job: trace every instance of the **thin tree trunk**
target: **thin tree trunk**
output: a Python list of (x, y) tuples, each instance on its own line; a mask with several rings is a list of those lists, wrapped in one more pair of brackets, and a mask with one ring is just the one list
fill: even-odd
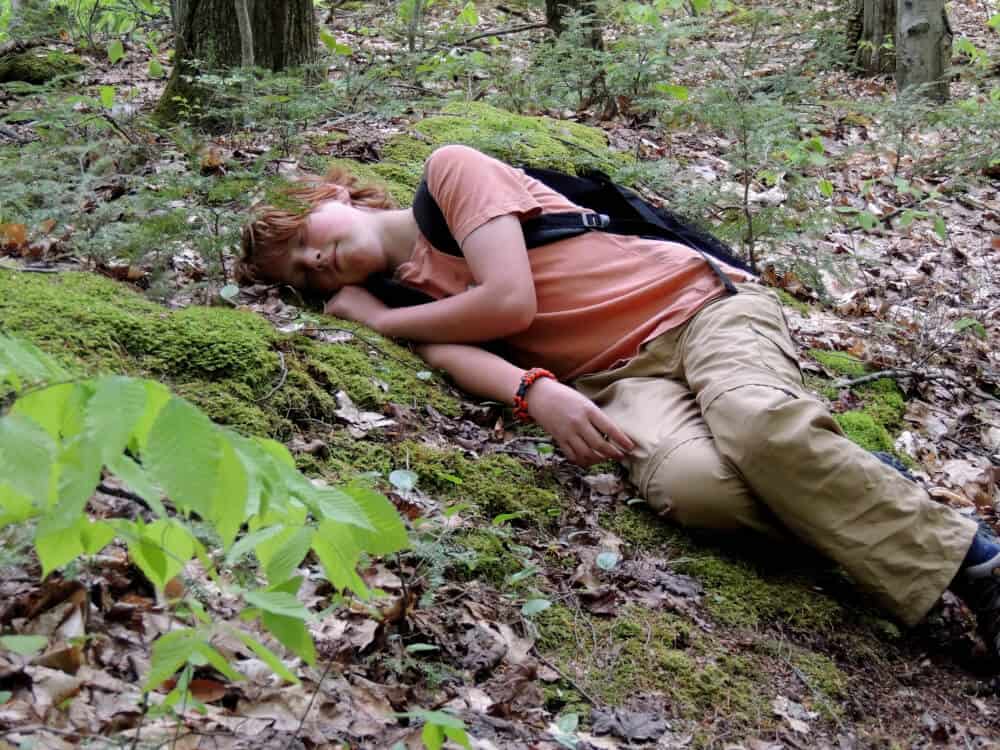
[(234, 0), (235, 9), (236, 13), (241, 43), (241, 64), (244, 69), (251, 69), (254, 65), (254, 37), (252, 29), (248, 0)]
[(855, 68), (867, 75), (878, 75), (892, 72), (895, 67), (895, 56), (893, 40), (896, 24), (896, 0), (854, 0), (853, 10), (848, 19), (847, 28), (847, 43)]
[(590, 16), (588, 44), (592, 49), (604, 49), (600, 17), (594, 0), (545, 0), (546, 22), (553, 32), (560, 36), (565, 29), (564, 17), (571, 12), (576, 11)]
[(900, 0), (896, 31), (897, 49), (896, 82), (899, 93), (914, 88), (922, 95), (941, 101), (947, 100), (949, 93), (947, 71), (951, 56), (952, 34), (944, 6), (944, 0)]

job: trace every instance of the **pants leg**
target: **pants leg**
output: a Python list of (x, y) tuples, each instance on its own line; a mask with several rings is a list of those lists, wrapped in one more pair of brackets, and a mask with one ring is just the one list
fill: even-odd
[(726, 531), (750, 529), (777, 539), (788, 539), (788, 534), (753, 494), (734, 466), (717, 451), (714, 438), (702, 417), (694, 396), (684, 383), (661, 376), (635, 374), (660, 369), (655, 360), (639, 356), (628, 368), (584, 377), (574, 385), (596, 403), (633, 438), (638, 447), (624, 463), (633, 482), (652, 508), (669, 520), (688, 527)]
[(720, 454), (737, 467), (756, 497), (795, 535), (842, 565), (858, 584), (872, 592), (886, 608), (909, 625), (922, 618), (954, 577), (976, 530), (974, 522), (931, 500), (925, 491), (844, 437), (825, 407), (804, 390), (782, 311), (773, 293), (747, 284), (740, 293), (708, 305), (679, 333), (658, 338), (649, 345), (673, 375), (681, 375), (692, 390)]

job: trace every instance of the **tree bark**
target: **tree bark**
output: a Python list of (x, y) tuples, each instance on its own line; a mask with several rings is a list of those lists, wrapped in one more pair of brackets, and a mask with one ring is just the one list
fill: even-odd
[(896, 31), (896, 0), (853, 0), (853, 8), (847, 23), (847, 42), (854, 66), (859, 71), (869, 76), (890, 73), (895, 69), (895, 53), (893, 41)]
[(249, 0), (234, 0), (234, 5), (238, 23), (238, 27), (241, 43), (241, 65), (245, 70), (253, 67), (255, 63), (254, 58), (254, 36), (252, 28), (249, 5)]
[[(312, 0), (247, 0), (253, 36), (253, 55), (255, 63), (261, 67), (278, 70), (311, 62), (314, 56), (317, 34)], [(237, 15), (234, 11), (234, 0), (177, 0), (178, 34), (184, 37), (190, 57), (201, 61), (205, 69), (224, 69), (242, 64), (242, 50)]]
[(949, 92), (947, 71), (950, 61), (952, 45), (952, 33), (945, 9), (943, 0), (899, 0), (899, 9), (896, 28), (897, 50), (896, 81), (899, 93), (913, 88), (921, 95), (940, 101), (948, 100)]
[[(185, 101), (190, 103), (201, 98), (203, 93), (194, 80), (200, 72), (223, 70), (241, 66), (248, 60), (259, 67), (278, 70), (309, 63), (314, 59), (317, 37), (313, 0), (171, 0), (176, 31), (174, 67), (157, 108), (157, 116), (164, 121), (176, 120), (179, 105)], [(245, 4), (249, 19), (250, 35), (240, 34), (239, 14), (235, 9)]]
[(545, 0), (546, 24), (555, 34), (560, 35), (565, 31), (565, 18), (569, 13), (576, 12), (590, 16), (590, 21), (587, 25), (589, 29), (587, 42), (592, 49), (604, 49), (603, 39), (599, 14), (594, 0)]

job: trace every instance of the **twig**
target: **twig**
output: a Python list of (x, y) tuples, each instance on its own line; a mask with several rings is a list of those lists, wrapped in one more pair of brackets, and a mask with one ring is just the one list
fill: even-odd
[(255, 403), (259, 403), (267, 400), (282, 387), (286, 380), (288, 372), (283, 352), (282, 353), (279, 349), (278, 354), (280, 360), (281, 372), (278, 382), (267, 394), (259, 398), (255, 399)]
[(535, 655), (541, 662), (552, 669), (557, 673), (588, 701), (591, 705), (598, 706), (604, 705), (601, 702), (593, 697), (574, 680), (563, 672), (560, 668), (553, 663), (544, 656), (535, 648)]
[(306, 709), (301, 718), (298, 726), (286, 746), (286, 750), (291, 750), (303, 727), (305, 721), (309, 714), (322, 685), (334, 662), (334, 658), (332, 656), (328, 661), (319, 681), (311, 697)]
[(943, 373), (928, 373), (915, 369), (890, 369), (847, 380), (834, 381), (833, 386), (837, 388), (849, 388), (854, 386), (871, 382), (884, 378), (894, 379), (911, 378), (924, 381), (944, 381), (960, 388), (982, 399), (1000, 401), (1000, 397), (995, 396), (977, 387), (962, 382), (953, 376)]
[(463, 46), (477, 40), (490, 37), (507, 35), (526, 31), (549, 28), (546, 23), (535, 23), (484, 32), (465, 38), (453, 46)]
[(840, 389), (848, 388), (876, 381), (885, 378), (896, 380), (904, 378), (924, 378), (928, 376), (913, 370), (896, 368), (872, 373), (846, 380), (842, 379), (834, 382), (833, 386)]
[(138, 495), (128, 490), (113, 487), (103, 482), (97, 486), (97, 490), (104, 494), (128, 500), (136, 503), (148, 510), (152, 510), (146, 501)]
[(116, 120), (112, 117), (110, 113), (104, 112), (102, 114), (103, 118), (111, 124), (117, 132), (119, 132), (130, 144), (134, 144), (136, 142), (129, 133), (122, 128)]
[(974, 453), (979, 456), (988, 460), (993, 466), (1000, 466), (1000, 462), (990, 454), (974, 446), (969, 445), (954, 438), (948, 435), (944, 435), (943, 439), (953, 443), (965, 450)]

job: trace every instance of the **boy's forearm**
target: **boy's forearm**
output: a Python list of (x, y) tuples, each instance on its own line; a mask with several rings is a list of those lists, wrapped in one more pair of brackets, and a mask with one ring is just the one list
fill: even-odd
[(499, 356), (477, 347), (457, 344), (425, 344), (416, 348), (417, 353), (433, 366), (447, 371), (460, 388), (474, 395), (512, 405), (514, 395), (519, 387), (521, 378), (525, 371)]
[(421, 305), (386, 310), (380, 314), (376, 327), (379, 332), (387, 337), (408, 339), (414, 341), (432, 343), (472, 343), (489, 341), (505, 337), (523, 330), (529, 326), (535, 310), (526, 311), (513, 304), (508, 305), (501, 296), (495, 296), (492, 290), (486, 287), (476, 287), (464, 293)]

